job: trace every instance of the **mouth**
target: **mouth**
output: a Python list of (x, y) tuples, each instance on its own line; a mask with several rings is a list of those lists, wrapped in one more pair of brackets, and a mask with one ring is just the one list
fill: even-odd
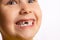
[(15, 24), (17, 28), (24, 29), (30, 28), (34, 27), (35, 21), (35, 19), (23, 19), (16, 21), (16, 23)]

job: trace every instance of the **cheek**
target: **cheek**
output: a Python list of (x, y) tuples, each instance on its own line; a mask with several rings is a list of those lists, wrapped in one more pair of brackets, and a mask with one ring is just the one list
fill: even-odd
[(10, 8), (6, 7), (2, 7), (1, 10), (0, 17), (5, 21), (11, 21), (15, 19), (15, 18), (18, 14), (16, 13), (19, 12), (15, 9)]
[(36, 5), (35, 3), (33, 7), (32, 5), (32, 10), (34, 11), (37, 16), (38, 17), (42, 16), (40, 7), (38, 3)]
[[(16, 10), (13, 11), (12, 9), (8, 9), (3, 7), (3, 8), (1, 8), (1, 13), (0, 13), (0, 24), (2, 27), (2, 29), (7, 31), (7, 30), (13, 30), (12, 26), (14, 25), (14, 21), (16, 17), (18, 15), (16, 14), (17, 13)], [(8, 29), (6, 30), (6, 29)]]
[(5, 17), (13, 19), (13, 18), (17, 16), (19, 11), (19, 7), (17, 6), (8, 6), (2, 5), (1, 8), (1, 15), (2, 13)]
[(37, 18), (37, 19), (41, 20), (42, 16), (41, 10), (40, 7), (36, 7), (32, 10), (34, 10), (35, 15)]
[(42, 13), (39, 5), (35, 5), (37, 6), (33, 6), (33, 8), (32, 8), (35, 14), (35, 16), (37, 20), (37, 26), (39, 27), (41, 24), (42, 17)]
[(4, 31), (8, 31), (8, 29), (10, 33), (10, 30), (12, 34), (13, 30), (12, 32), (13, 28), (12, 26), (14, 25), (14, 21), (17, 15), (17, 14), (16, 10), (12, 11), (14, 10), (8, 8), (8, 9), (3, 7), (2, 9), (1, 7), (0, 19), (0, 23), (1, 27), (3, 30)]

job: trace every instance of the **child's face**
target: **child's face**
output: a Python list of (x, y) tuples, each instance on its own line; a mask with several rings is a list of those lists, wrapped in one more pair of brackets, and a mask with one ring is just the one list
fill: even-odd
[(6, 0), (2, 0), (0, 3), (0, 30), (2, 33), (3, 34), (10, 36), (8, 35), (13, 36), (15, 36), (25, 38), (29, 38), (33, 37), (39, 28), (41, 21), (41, 11), (39, 6), (37, 0), (12, 0), (14, 1)]

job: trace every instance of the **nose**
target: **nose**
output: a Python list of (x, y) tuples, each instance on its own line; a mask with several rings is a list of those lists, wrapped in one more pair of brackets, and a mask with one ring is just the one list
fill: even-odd
[(19, 14), (23, 15), (27, 14), (32, 13), (31, 7), (30, 9), (29, 6), (26, 4), (22, 4), (21, 7), (21, 9)]

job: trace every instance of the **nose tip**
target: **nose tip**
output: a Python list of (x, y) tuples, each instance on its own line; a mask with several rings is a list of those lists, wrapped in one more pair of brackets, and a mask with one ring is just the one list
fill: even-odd
[(23, 9), (21, 9), (19, 14), (23, 15), (26, 14), (32, 13), (32, 11), (27, 9), (21, 8)]

